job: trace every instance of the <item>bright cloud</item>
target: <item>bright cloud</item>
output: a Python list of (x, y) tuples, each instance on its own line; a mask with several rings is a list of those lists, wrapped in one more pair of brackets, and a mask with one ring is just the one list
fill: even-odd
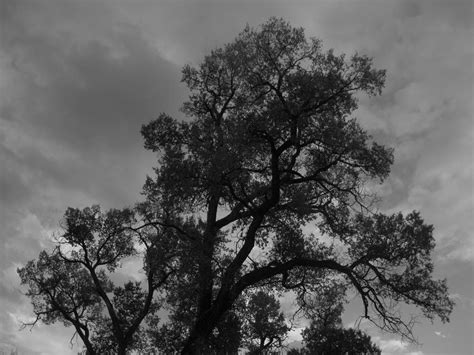
[(380, 345), (381, 349), (385, 352), (398, 352), (406, 350), (408, 347), (408, 343), (400, 340), (395, 339), (391, 339), (389, 340), (380, 340)]

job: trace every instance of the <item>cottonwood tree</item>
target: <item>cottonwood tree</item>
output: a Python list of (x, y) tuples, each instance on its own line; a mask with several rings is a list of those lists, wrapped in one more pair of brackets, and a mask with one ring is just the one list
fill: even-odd
[(244, 319), (244, 328), (245, 342), (252, 355), (265, 354), (282, 347), (290, 327), (286, 324), (284, 316), (280, 309), (280, 303), (274, 296), (262, 290), (250, 295), (248, 303), (245, 308), (243, 317)]
[(212, 335), (210, 345), (211, 343), (211, 352), (208, 354), (225, 355), (237, 355), (242, 342), (242, 322), (239, 316), (234, 312), (227, 312), (223, 319), (219, 322)]
[[(22, 284), (27, 286), (26, 295), (31, 298), (34, 313), (36, 317), (32, 325), (40, 321), (46, 324), (61, 322), (66, 326), (72, 326), (83, 342), (88, 354), (124, 354), (129, 350), (140, 346), (140, 333), (142, 324), (147, 316), (154, 313), (159, 305), (156, 298), (157, 291), (164, 285), (174, 272), (174, 260), (177, 254), (176, 242), (180, 239), (173, 235), (173, 231), (162, 227), (150, 226), (137, 210), (125, 209), (102, 212), (97, 205), (82, 210), (70, 208), (66, 211), (62, 225), (64, 231), (56, 240), (57, 247), (51, 252), (42, 251), (37, 260), (32, 260), (24, 267), (18, 269)], [(127, 281), (120, 287), (111, 282), (111, 276), (124, 260), (131, 257), (143, 259), (144, 282)]]
[(371, 58), (357, 53), (349, 57), (322, 50), (320, 40), (305, 38), (303, 29), (292, 27), (282, 20), (273, 18), (257, 29), (247, 27), (233, 42), (211, 52), (198, 67), (184, 66), (183, 79), (191, 93), (182, 110), (188, 118), (178, 120), (163, 114), (142, 128), (146, 148), (157, 153), (158, 161), (154, 176), (148, 178), (144, 187), (147, 203), (153, 207), (156, 222), (175, 226), (178, 236), (192, 243), (192, 266), (197, 280), (192, 325), (186, 332), (182, 354), (202, 354), (208, 338), (222, 317), (245, 290), (266, 282), (279, 282), (281, 286), (308, 292), (329, 276), (345, 278), (360, 296), (365, 316), (386, 330), (411, 336), (411, 323), (399, 316), (396, 306), (404, 302), (418, 307), (426, 317), (447, 321), (453, 305), (448, 296), (446, 282), (432, 278), (433, 267), (430, 255), (434, 247), (433, 227), (424, 223), (419, 213), (385, 215), (372, 209), (369, 183), (383, 180), (388, 176), (393, 159), (392, 150), (375, 142), (352, 116), (357, 107), (357, 97), (362, 94), (380, 95), (386, 72), (374, 68)]
[(344, 285), (336, 284), (331, 287), (325, 289), (310, 301), (306, 300), (304, 302), (305, 313), (311, 320), (309, 327), (305, 328), (302, 333), (305, 346), (299, 353), (301, 354), (316, 355), (347, 354), (381, 354), (381, 350), (372, 341), (370, 336), (358, 329), (348, 328), (343, 328), (342, 319), (344, 296)]
[(380, 355), (381, 351), (379, 347), (373, 343), (370, 336), (358, 329), (349, 328), (347, 329), (339, 327), (320, 328), (311, 322), (310, 326), (303, 331), (303, 338), (305, 343), (305, 347), (301, 352), (302, 354), (313, 355), (351, 354), (361, 354)]

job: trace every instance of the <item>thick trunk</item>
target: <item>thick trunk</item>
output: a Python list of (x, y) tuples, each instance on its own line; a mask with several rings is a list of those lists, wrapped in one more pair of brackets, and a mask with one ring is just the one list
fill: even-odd
[(213, 286), (212, 269), (212, 260), (213, 244), (211, 238), (203, 242), (203, 253), (199, 265), (199, 292), (197, 306), (197, 317), (196, 322), (187, 340), (184, 348), (181, 354), (206, 354), (205, 348), (206, 340), (213, 328), (208, 329), (210, 322), (208, 320), (210, 311), (212, 307), (212, 290)]
[(119, 344), (118, 347), (117, 351), (117, 355), (126, 355), (127, 353), (127, 345), (123, 343), (121, 344)]
[(219, 201), (218, 192), (214, 190), (210, 192), (213, 197), (210, 200), (207, 215), (207, 224), (205, 232), (203, 234), (200, 249), (198, 272), (199, 274), (199, 293), (197, 303), (197, 320), (189, 336), (181, 353), (184, 354), (206, 354), (206, 345), (208, 336), (214, 327), (216, 323), (212, 315), (213, 285), (213, 267), (212, 263), (214, 252), (217, 231), (214, 227), (216, 218)]
[(198, 314), (201, 315), (208, 311), (211, 306), (212, 300), (213, 277), (212, 262), (212, 258), (214, 250), (214, 236), (208, 233), (206, 240), (204, 240), (202, 247), (202, 253), (200, 257), (199, 264), (199, 287), (198, 310)]
[(86, 335), (81, 328), (76, 326), (77, 331), (83, 342), (85, 347), (86, 347), (86, 354), (89, 355), (96, 355), (97, 353), (94, 348), (92, 344), (89, 340), (88, 334), (89, 334), (87, 329)]
[(206, 355), (208, 354), (207, 343), (207, 335), (201, 334), (197, 334), (194, 336), (190, 336), (187, 341), (181, 352), (182, 355)]
[(208, 344), (208, 339), (214, 328), (215, 328), (222, 317), (231, 307), (233, 298), (228, 294), (226, 295), (222, 295), (218, 299), (206, 313), (199, 317), (192, 330), (181, 353), (183, 355), (206, 355), (209, 353)]
[(258, 351), (258, 354), (263, 354), (263, 350), (265, 349), (265, 339), (266, 339), (265, 337), (261, 337), (260, 339), (260, 343)]

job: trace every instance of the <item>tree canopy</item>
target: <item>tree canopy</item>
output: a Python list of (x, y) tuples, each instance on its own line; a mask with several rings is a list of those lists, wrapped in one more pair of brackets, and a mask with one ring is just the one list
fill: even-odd
[[(350, 289), (358, 294), (364, 307), (364, 315), (383, 329), (411, 337), (411, 321), (400, 317), (397, 307), (403, 303), (414, 305), (427, 317), (447, 321), (454, 303), (448, 298), (446, 280), (433, 280), (431, 254), (434, 247), (433, 226), (425, 224), (418, 211), (388, 215), (378, 212), (374, 206), (375, 197), (369, 186), (374, 182), (382, 182), (389, 175), (393, 157), (393, 150), (377, 143), (352, 115), (357, 108), (359, 95), (379, 96), (384, 85), (385, 71), (374, 68), (371, 58), (357, 53), (349, 57), (323, 50), (319, 39), (306, 39), (303, 29), (293, 27), (281, 19), (272, 18), (256, 29), (247, 26), (234, 41), (213, 51), (196, 67), (188, 65), (183, 68), (183, 82), (189, 87), (190, 95), (182, 110), (186, 118), (175, 119), (164, 113), (141, 128), (146, 148), (158, 154), (153, 176), (147, 177), (143, 190), (145, 201), (136, 206), (141, 219), (109, 249), (108, 227), (89, 233), (90, 226), (78, 228), (80, 243), (75, 236), (70, 239), (75, 246), (86, 249), (71, 260), (58, 252), (51, 258), (65, 261), (63, 269), (74, 263), (99, 281), (79, 281), (100, 291), (102, 273), (94, 275), (95, 266), (110, 260), (112, 270), (118, 258), (134, 249), (130, 233), (143, 230), (158, 238), (145, 258), (148, 272), (156, 268), (163, 277), (173, 270), (176, 277), (162, 286), (172, 322), (164, 327), (177, 336), (181, 354), (204, 354), (209, 347), (211, 335), (245, 291), (264, 286), (280, 290), (292, 289), (300, 300), (334, 283), (347, 283)], [(24, 270), (22, 280), (30, 286), (33, 301), (44, 320), (43, 299), (36, 302), (36, 285), (32, 270), (44, 264), (31, 263)], [(107, 305), (116, 341), (130, 332), (138, 320), (129, 320), (125, 328), (114, 324), (113, 308)], [(172, 270), (167, 265), (167, 250), (172, 250)], [(97, 295), (108, 305), (107, 293)], [(130, 284), (130, 291), (119, 291), (119, 295), (137, 289)], [(151, 289), (160, 284), (151, 280)], [(85, 299), (85, 305), (97, 302)], [(87, 262), (87, 255), (95, 256)]]
[(269, 353), (267, 352), (283, 347), (283, 342), (286, 338), (287, 334), (290, 329), (286, 323), (285, 318), (280, 309), (280, 303), (274, 296), (260, 289), (257, 293), (250, 295), (248, 303), (245, 309), (244, 322), (244, 331), (246, 344), (252, 355)]
[[(172, 248), (169, 241), (172, 237), (170, 232), (156, 227), (150, 228), (137, 219), (139, 215), (131, 209), (102, 211), (97, 205), (82, 210), (70, 208), (66, 211), (62, 225), (63, 232), (56, 240), (56, 247), (52, 252), (42, 251), (37, 259), (18, 269), (22, 284), (29, 286), (26, 295), (31, 298), (36, 318), (33, 325), (38, 321), (50, 324), (61, 320), (65, 326), (73, 326), (86, 348), (89, 355), (111, 353), (124, 354), (133, 347), (139, 347), (141, 326), (148, 314), (152, 314), (159, 305), (155, 296), (157, 292), (174, 272), (173, 264), (176, 257), (176, 248)], [(121, 286), (116, 286), (110, 277), (126, 258), (141, 255), (145, 275), (144, 286), (139, 282), (127, 281)]]
[[(432, 226), (425, 224), (419, 213), (385, 215), (372, 209), (373, 197), (366, 184), (373, 180), (382, 181), (388, 176), (393, 159), (392, 150), (376, 143), (351, 115), (357, 108), (357, 96), (363, 93), (371, 96), (381, 94), (386, 72), (374, 68), (370, 57), (358, 54), (349, 57), (322, 50), (320, 40), (305, 38), (303, 29), (292, 27), (283, 20), (273, 18), (257, 29), (247, 27), (233, 42), (211, 52), (198, 67), (186, 66), (183, 70), (183, 79), (191, 93), (183, 108), (187, 120), (177, 120), (165, 114), (141, 128), (146, 148), (158, 153), (156, 175), (147, 179), (144, 192), (159, 221), (165, 221), (179, 228), (185, 224), (194, 231), (183, 233), (182, 238), (191, 238), (195, 244), (195, 265), (198, 282), (195, 322), (189, 333), (183, 353), (199, 353), (199, 348), (220, 318), (244, 290), (270, 281), (299, 292), (309, 292), (321, 284), (338, 277), (347, 280), (358, 293), (364, 306), (364, 315), (384, 329), (411, 336), (410, 322), (401, 319), (394, 306), (401, 302), (416, 305), (429, 319), (438, 316), (445, 322), (452, 308), (445, 281), (432, 279), (433, 267), (430, 256), (434, 243)], [(266, 251), (259, 259), (251, 257), (256, 250)]]
[(363, 354), (380, 355), (381, 351), (371, 340), (370, 336), (358, 329), (348, 328), (343, 328), (342, 320), (343, 304), (343, 295), (341, 292), (340, 284), (338, 286), (327, 289), (320, 293), (312, 305), (310, 318), (311, 322), (309, 326), (303, 330), (302, 334), (305, 346), (299, 353), (301, 354), (316, 355), (349, 354)]

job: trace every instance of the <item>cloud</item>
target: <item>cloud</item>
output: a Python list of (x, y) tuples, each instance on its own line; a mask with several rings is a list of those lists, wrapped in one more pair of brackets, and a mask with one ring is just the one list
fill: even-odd
[[(78, 344), (76, 339), (72, 338), (74, 331), (70, 328), (66, 328), (61, 324), (55, 324), (53, 325), (38, 325), (31, 331), (27, 328), (22, 331), (11, 332), (11, 338), (9, 339), (9, 343), (29, 351), (44, 354), (65, 354), (63, 355), (76, 354), (82, 348), (82, 344)], [(14, 312), (16, 313), (9, 313), (11, 321), (14, 325), (14, 329), (19, 329), (23, 321), (28, 320), (31, 313), (31, 311), (26, 309), (26, 313)], [(72, 339), (71, 344), (67, 341)]]
[[(362, 119), (367, 125), (377, 120), (383, 121), (374, 127), (375, 136), (395, 147), (395, 162), (391, 175), (382, 191), (383, 202), (382, 209), (393, 211), (401, 210), (407, 212), (413, 209), (421, 210), (426, 222), (435, 224), (435, 234), (440, 250), (450, 248), (449, 253), (441, 252), (445, 260), (472, 260), (474, 245), (470, 233), (474, 226), (471, 216), (474, 212), (474, 204), (471, 197), (474, 185), (472, 165), (474, 146), (474, 126), (472, 120), (473, 106), (472, 102), (474, 77), (472, 69), (473, 47), (464, 45), (472, 40), (472, 22), (466, 14), (472, 13), (472, 4), (465, 1), (455, 1), (451, 10), (442, 2), (418, 2), (406, 1), (388, 11), (394, 11), (394, 18), (384, 23), (374, 23), (385, 17), (370, 19), (366, 27), (376, 30), (366, 48), (374, 56), (378, 64), (388, 70), (387, 86), (382, 96), (374, 99), (361, 99), (361, 114), (369, 113), (369, 119)], [(356, 41), (355, 46), (364, 45)]]
[[(53, 1), (41, 5), (30, 1), (6, 2), (2, 22), (2, 51), (0, 70), (4, 77), (0, 102), (0, 158), (2, 162), (1, 189), (2, 242), (4, 246), (0, 263), (6, 265), (11, 260), (24, 260), (40, 247), (41, 234), (55, 229), (62, 212), (67, 205), (98, 203), (117, 207), (135, 202), (139, 197), (141, 186), (153, 160), (144, 152), (139, 132), (141, 124), (150, 120), (161, 111), (176, 112), (182, 93), (178, 85), (179, 68), (163, 58), (157, 50), (144, 41), (139, 29), (121, 22), (119, 14), (107, 4), (99, 1)], [(22, 244), (22, 240), (31, 242), (28, 249)], [(29, 229), (35, 229), (35, 233), (29, 237)], [(29, 225), (36, 219), (35, 226)]]
[(438, 336), (442, 338), (446, 338), (447, 336), (443, 334), (443, 333), (439, 331), (435, 331), (434, 333)]
[[(133, 192), (137, 193), (143, 180), (145, 161), (149, 164), (149, 157), (144, 153), (139, 132), (141, 125), (153, 118), (161, 111), (176, 112), (182, 98), (182, 90), (179, 86), (179, 68), (161, 57), (159, 52), (147, 44), (135, 26), (122, 24), (113, 12), (106, 12), (101, 5), (94, 2), (60, 2), (51, 2), (39, 8), (37, 4), (20, 2), (18, 6), (11, 6), (9, 19), (5, 21), (6, 35), (5, 57), (2, 68), (8, 75), (8, 94), (2, 100), (2, 130), (7, 137), (23, 136), (18, 142), (4, 137), (3, 142), (16, 158), (48, 179), (67, 188), (81, 189), (92, 195), (99, 193), (102, 197), (116, 195), (125, 201), (131, 198), (121, 186), (135, 180), (138, 187)], [(82, 19), (103, 24), (94, 31), (83, 29)], [(59, 17), (56, 21), (51, 19), (52, 13)]]
[(458, 306), (462, 306), (464, 308), (473, 310), (474, 308), (474, 298), (469, 297), (458, 293), (453, 293), (450, 295), (450, 299), (452, 299)]
[(390, 339), (386, 340), (378, 338), (379, 339), (375, 338), (374, 339), (378, 344), (384, 355), (400, 354), (405, 353), (408, 349), (409, 343), (396, 339)]
[(408, 347), (408, 343), (400, 340), (392, 339), (388, 339), (390, 340), (380, 340), (380, 345), (383, 351), (390, 351), (392, 352), (395, 351), (402, 351), (407, 349)]
[(56, 324), (51, 326), (39, 325), (35, 326), (34, 331), (27, 327), (21, 331), (23, 323), (32, 321), (32, 307), (27, 301), (25, 297), (18, 293), (17, 299), (13, 302), (2, 297), (2, 307), (4, 311), (0, 312), (0, 350), (2, 350), (2, 346), (18, 350), (19, 354), (25, 355), (52, 354), (75, 354), (83, 346), (72, 348), (68, 341), (73, 336), (73, 330), (70, 328), (66, 328), (61, 324)]
[(306, 328), (304, 327), (294, 327), (296, 328), (292, 328), (288, 333), (288, 338), (287, 342), (289, 343), (294, 342), (298, 342), (302, 341), (302, 331)]
[(146, 2), (132, 3), (128, 1), (121, 2), (120, 8), (129, 22), (139, 24), (146, 38), (163, 52), (164, 57), (182, 66), (191, 63), (196, 64), (201, 62), (203, 56), (208, 54), (212, 50), (232, 40), (247, 25), (258, 26), (271, 16), (288, 17), (291, 12), (286, 1), (279, 0), (271, 2), (261, 1), (197, 0), (190, 2), (185, 1), (171, 2)]
[(376, 343), (382, 351), (382, 355), (422, 355), (425, 353), (422, 351), (413, 349), (414, 346), (408, 342), (398, 339), (383, 338), (379, 336), (372, 336), (372, 341)]

